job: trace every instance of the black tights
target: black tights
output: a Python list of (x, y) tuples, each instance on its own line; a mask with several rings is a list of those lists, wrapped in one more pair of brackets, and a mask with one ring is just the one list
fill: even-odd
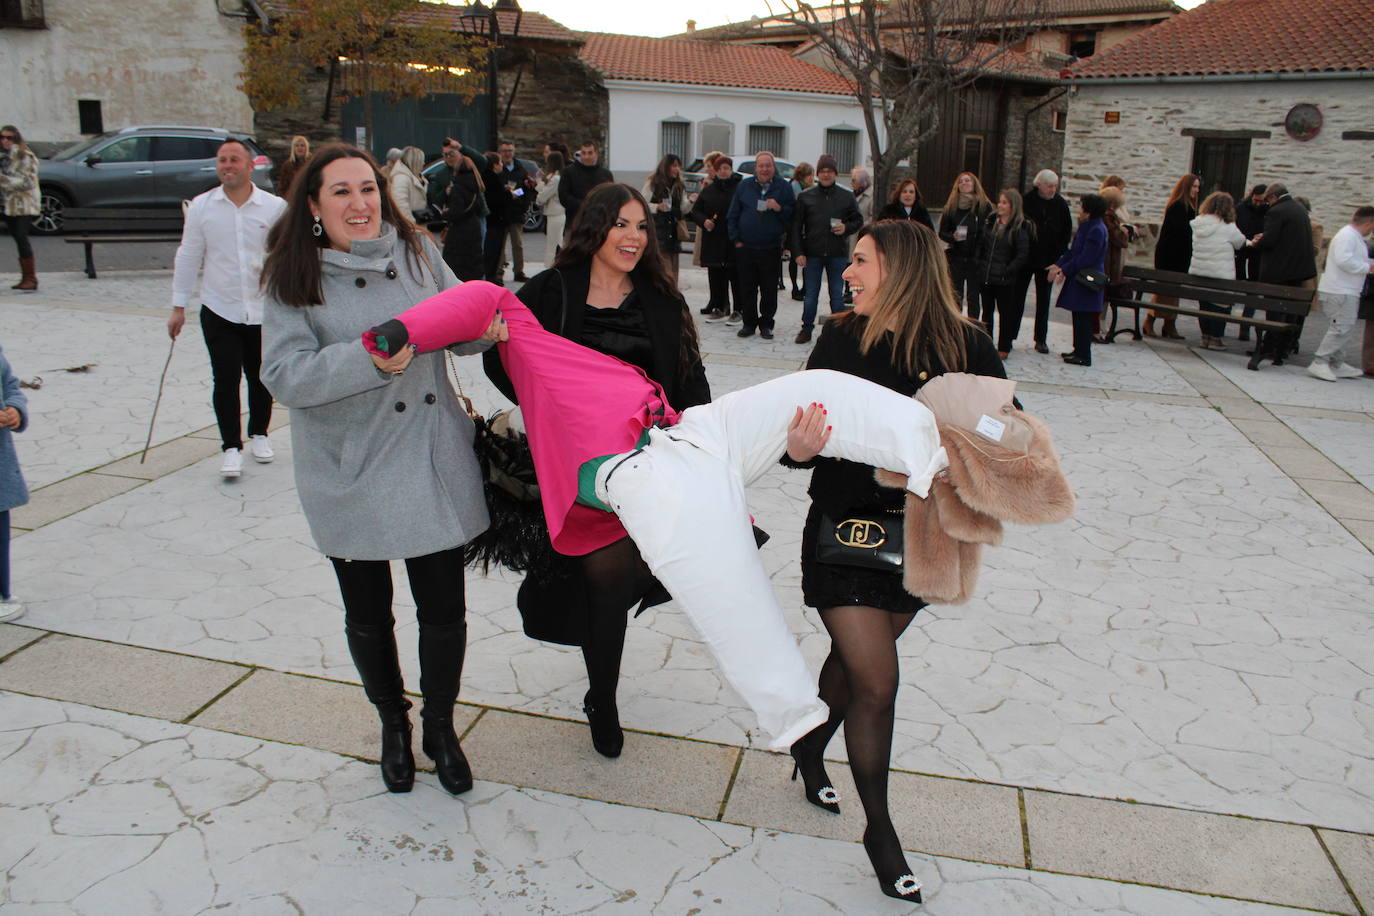
[(600, 709), (616, 710), (615, 698), (627, 626), (627, 612), (647, 591), (652, 578), (632, 539), (626, 537), (580, 558), (588, 604), (587, 637), (582, 648), (588, 675), (590, 704)]
[(820, 617), (832, 640), (832, 648), (822, 667), (819, 680), (819, 695), (830, 707), (830, 719), (807, 737), (809, 747), (825, 746), (843, 721), (851, 771), (866, 817), (871, 848), (886, 860), (874, 863), (885, 873), (901, 874), (904, 870), (902, 852), (888, 808), (888, 781), (899, 670), (896, 642), (916, 615), (894, 613), (870, 607), (846, 606), (820, 610)]
[[(418, 621), (429, 625), (445, 625), (461, 623), (465, 621), (465, 587), (461, 547), (407, 559), (405, 563)], [(393, 586), (389, 561), (347, 560), (330, 557), (340, 585), (346, 624), (389, 627), (395, 623), (392, 613)]]

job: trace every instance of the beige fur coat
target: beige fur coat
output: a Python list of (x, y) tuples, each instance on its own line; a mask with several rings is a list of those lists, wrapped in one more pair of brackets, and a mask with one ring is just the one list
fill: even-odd
[[(1024, 411), (1020, 416), (1033, 430), (1028, 453), (1009, 450), (964, 428), (940, 422), (938, 427), (950, 466), (934, 481), (928, 498), (906, 497), (903, 583), (907, 592), (933, 603), (961, 604), (970, 599), (977, 581), (983, 546), (1001, 543), (1004, 521), (1026, 524), (1047, 524), (1070, 518), (1076, 503), (1046, 425)], [(877, 479), (882, 486), (904, 487), (906, 477), (879, 469)]]

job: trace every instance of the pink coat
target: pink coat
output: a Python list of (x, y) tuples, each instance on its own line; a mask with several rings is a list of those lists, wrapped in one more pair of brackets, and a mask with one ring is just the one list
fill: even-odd
[[(576, 503), (578, 467), (590, 459), (632, 450), (647, 426), (676, 424), (680, 414), (669, 405), (662, 388), (637, 367), (575, 343), (544, 329), (524, 304), (505, 288), (480, 280), (447, 289), (398, 315), (419, 353), (482, 337), (498, 309), (506, 320), (510, 340), (497, 345), (499, 356), (519, 398), (553, 547), (560, 553), (577, 557), (627, 536), (615, 515)], [(362, 335), (369, 352), (378, 352), (372, 331)]]

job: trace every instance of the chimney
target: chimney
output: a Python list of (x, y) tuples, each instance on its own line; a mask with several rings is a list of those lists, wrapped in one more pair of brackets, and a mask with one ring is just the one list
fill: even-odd
[(686, 31), (690, 33), (695, 32), (696, 28), (696, 20), (692, 19), (688, 19), (686, 23)]

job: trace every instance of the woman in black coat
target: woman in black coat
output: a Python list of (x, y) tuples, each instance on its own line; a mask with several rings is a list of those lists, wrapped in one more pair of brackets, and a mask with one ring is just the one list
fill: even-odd
[(935, 229), (927, 208), (924, 203), (915, 179), (907, 178), (897, 184), (889, 201), (876, 216), (877, 220), (887, 219), (912, 220), (920, 223), (933, 230)]
[[(830, 719), (794, 744), (790, 751), (804, 780), (806, 800), (829, 811), (839, 811), (823, 761), (825, 748), (843, 721), (850, 766), (867, 822), (863, 841), (884, 894), (919, 903), (919, 882), (912, 876), (889, 812), (887, 795), (896, 690), (899, 682), (897, 641), (925, 602), (903, 590), (901, 570), (883, 571), (820, 562), (817, 558), (821, 514), (842, 520), (854, 511), (893, 513), (900, 526), (905, 493), (876, 485), (875, 468), (837, 459), (812, 459), (811, 502), (802, 541), (802, 587), (806, 604), (816, 608), (833, 644), (820, 672), (819, 693), (830, 709)], [(911, 396), (930, 379), (950, 370), (1005, 378), (1005, 372), (988, 336), (976, 322), (961, 316), (936, 234), (909, 221), (879, 221), (861, 230), (845, 277), (855, 291), (854, 310), (826, 323), (806, 368), (840, 370)]]
[[(1197, 215), (1201, 182), (1198, 176), (1190, 173), (1179, 178), (1169, 196), (1154, 253), (1154, 267), (1159, 270), (1187, 273), (1192, 258), (1192, 235), (1191, 222)], [(1174, 316), (1164, 316), (1160, 336), (1172, 339), (1185, 339), (1176, 329)], [(1156, 337), (1154, 324), (1157, 314), (1152, 310), (1141, 327), (1145, 336)], [(1177, 297), (1155, 296), (1155, 302), (1165, 305), (1177, 305)]]
[(484, 274), (483, 259), (481, 205), (478, 200), (484, 195), (484, 182), (476, 164), (469, 158), (460, 156), (458, 170), (454, 175), (447, 189), (445, 217), (447, 224), (445, 231), (442, 255), (444, 261), (459, 279), (465, 281), (482, 279)]
[(732, 300), (736, 311), (741, 300), (735, 257), (735, 249), (728, 236), (726, 217), (735, 192), (743, 177), (733, 171), (733, 158), (721, 155), (714, 161), (712, 182), (700, 191), (689, 215), (700, 227), (696, 244), (700, 246), (702, 265), (707, 268), (710, 296), (705, 314), (708, 320), (724, 319), (732, 313)]
[(975, 174), (965, 171), (958, 175), (946, 200), (938, 228), (939, 238), (945, 242), (949, 273), (954, 286), (956, 302), (971, 316), (976, 318), (981, 310), (979, 301), (981, 236), (988, 216), (994, 209)]
[(994, 334), (997, 313), (1001, 314), (1000, 332), (996, 335), (999, 358), (1006, 359), (1018, 334), (1023, 316), (1025, 293), (1020, 284), (1021, 278), (1029, 263), (1031, 244), (1034, 228), (1023, 216), (1021, 196), (1018, 191), (1008, 188), (1000, 191), (995, 213), (989, 216), (984, 232), (983, 269), (981, 290), (982, 322), (991, 338)]
[[(651, 207), (638, 192), (625, 184), (603, 184), (591, 190), (583, 201), (574, 230), (551, 268), (535, 276), (516, 294), (547, 330), (637, 366), (662, 387), (671, 405), (679, 411), (711, 400), (693, 319), (659, 255), (650, 216)], [(644, 608), (669, 599), (645, 566), (629, 536), (582, 557), (562, 558), (546, 574), (529, 574), (520, 587), (518, 603), (523, 615), (577, 614), (586, 617), (586, 635), (581, 644), (590, 683), (584, 703), (595, 749), (606, 757), (618, 757), (623, 745), (616, 694), (629, 608), (638, 603)], [(515, 392), (494, 350), (484, 355), (485, 373), (506, 397), (516, 402)], [(638, 256), (631, 260), (622, 254), (623, 247), (638, 246)]]
[(676, 154), (666, 154), (646, 181), (641, 192), (650, 204), (652, 221), (660, 251), (675, 285), (679, 276), (679, 255), (683, 247), (677, 233), (678, 227), (683, 218), (684, 185), (681, 179), (681, 160)]

